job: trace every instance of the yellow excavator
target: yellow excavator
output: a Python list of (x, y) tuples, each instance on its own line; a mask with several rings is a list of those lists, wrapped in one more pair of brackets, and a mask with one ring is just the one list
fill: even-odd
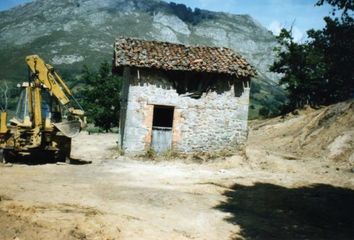
[(26, 61), (29, 71), (29, 80), (17, 86), (22, 88), (15, 116), (7, 124), (7, 112), (1, 112), (0, 119), (0, 147), (3, 151), (0, 161), (15, 161), (22, 156), (32, 155), (37, 157), (43, 155), (52, 157), (56, 161), (70, 161), (71, 139), (79, 133), (86, 123), (84, 112), (68, 87), (51, 65), (47, 64), (37, 55), (26, 56)]

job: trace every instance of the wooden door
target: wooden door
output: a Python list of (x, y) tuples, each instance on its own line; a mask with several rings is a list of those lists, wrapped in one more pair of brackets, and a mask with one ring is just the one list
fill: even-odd
[(171, 149), (172, 147), (172, 137), (173, 121), (174, 107), (168, 106), (163, 106), (155, 105), (154, 108), (153, 120), (152, 135), (152, 140), (151, 145), (152, 149), (158, 153), (163, 153)]

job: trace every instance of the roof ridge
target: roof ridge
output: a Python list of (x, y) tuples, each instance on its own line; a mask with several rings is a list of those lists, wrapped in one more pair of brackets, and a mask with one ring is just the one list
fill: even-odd
[(198, 72), (220, 73), (231, 75), (235, 75), (238, 77), (251, 77), (256, 75), (255, 69), (240, 55), (229, 48), (212, 46), (184, 45), (184, 44), (134, 38), (125, 38), (121, 37), (116, 39), (115, 46), (115, 66), (131, 66), (149, 68), (154, 68), (168, 70), (195, 71)]
[[(194, 48), (200, 47), (204, 48), (219, 49), (227, 49), (233, 51), (231, 48), (223, 46), (220, 47), (216, 46), (212, 46), (196, 44), (186, 44), (173, 42), (163, 41), (152, 39), (141, 38), (129, 37), (117, 37), (115, 41), (124, 40), (128, 40), (139, 41), (156, 43), (161, 44), (177, 45), (180, 46)], [(233, 53), (237, 54), (236, 52)]]

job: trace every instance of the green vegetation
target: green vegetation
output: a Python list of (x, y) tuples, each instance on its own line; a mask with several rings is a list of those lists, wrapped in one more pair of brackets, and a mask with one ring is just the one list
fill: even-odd
[(79, 91), (78, 95), (87, 114), (89, 122), (93, 122), (95, 126), (100, 127), (107, 132), (112, 128), (118, 126), (120, 103), (121, 79), (118, 77), (111, 74), (111, 67), (109, 63), (105, 61), (100, 66), (99, 71), (92, 71), (86, 66), (84, 66), (80, 80), (83, 84), (83, 87)]
[[(322, 5), (325, 1), (334, 7), (333, 13), (334, 17), (324, 17), (326, 24), (325, 28), (320, 30), (310, 30), (307, 32), (309, 39), (303, 43), (295, 43), (290, 30), (283, 29), (277, 39), (281, 46), (276, 49), (279, 59), (271, 66), (270, 70), (275, 72), (284, 74), (280, 81), (280, 85), (284, 85), (289, 95), (289, 100), (284, 109), (287, 112), (302, 107), (307, 104), (312, 106), (327, 105), (346, 100), (354, 97), (354, 69), (352, 65), (354, 54), (354, 19), (348, 14), (354, 10), (353, 2), (349, 0), (321, 0), (316, 5)], [(336, 17), (336, 10), (342, 9), (341, 17)]]
[(326, 3), (330, 4), (333, 8), (332, 14), (334, 15), (336, 11), (343, 11), (342, 14), (344, 16), (348, 16), (348, 10), (353, 12), (354, 8), (354, 1), (350, 0), (317, 0), (319, 1), (315, 4), (318, 6), (322, 6), (325, 2)]
[(261, 87), (257, 82), (253, 81), (251, 81), (251, 92), (252, 96), (254, 94), (260, 93), (261, 91)]
[(268, 117), (270, 112), (268, 108), (262, 107), (259, 109), (259, 115), (264, 117)]
[(215, 17), (214, 15), (209, 13), (208, 11), (199, 9), (200, 8), (195, 8), (194, 11), (189, 7), (183, 4), (178, 4), (170, 1), (169, 5), (170, 9), (174, 14), (185, 22), (190, 23), (193, 25), (195, 25), (206, 19), (212, 19)]
[(154, 160), (157, 156), (157, 154), (155, 150), (151, 148), (149, 148), (142, 157), (143, 157)]

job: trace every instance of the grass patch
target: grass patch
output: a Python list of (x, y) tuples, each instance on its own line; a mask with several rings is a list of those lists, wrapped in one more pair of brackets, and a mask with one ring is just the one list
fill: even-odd
[(220, 159), (223, 160), (227, 158), (235, 155), (239, 155), (243, 156), (245, 155), (244, 146), (237, 146), (239, 147), (223, 149), (218, 151), (201, 152), (187, 153), (183, 153), (177, 152), (173, 150), (168, 150), (160, 154), (155, 151), (154, 149), (150, 148), (143, 154), (138, 157), (149, 160), (159, 161), (157, 162), (172, 160), (181, 160), (189, 162), (200, 163), (204, 163), (209, 162)]

